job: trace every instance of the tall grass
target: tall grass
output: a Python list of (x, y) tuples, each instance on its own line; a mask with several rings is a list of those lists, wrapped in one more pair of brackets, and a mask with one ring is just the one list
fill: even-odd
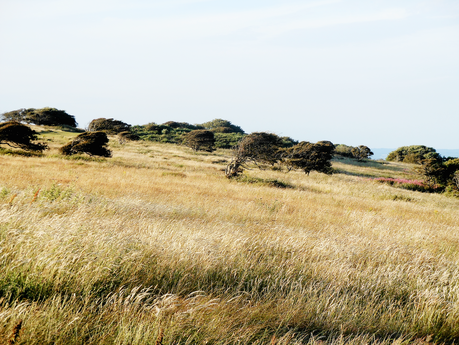
[[(5, 157), (0, 167), (0, 338), (9, 339), (20, 319), (23, 327), (16, 340), (25, 344), (328, 344), (454, 343), (459, 338), (458, 269), (459, 221), (458, 200), (434, 194), (425, 194), (374, 183), (350, 174), (325, 175), (292, 173), (286, 174), (275, 171), (250, 171), (252, 183), (226, 180), (214, 156), (194, 155), (184, 148), (171, 145), (132, 143), (114, 149), (115, 165), (108, 161), (68, 161), (52, 157)], [(397, 164), (392, 171), (386, 164), (381, 172), (395, 178), (407, 177)], [(378, 167), (353, 167), (351, 171), (375, 174)], [(280, 181), (293, 188), (280, 188), (262, 181)], [(345, 163), (337, 163), (340, 169), (346, 169)], [(149, 155), (138, 152), (147, 148)], [(216, 153), (225, 158), (224, 150)]]

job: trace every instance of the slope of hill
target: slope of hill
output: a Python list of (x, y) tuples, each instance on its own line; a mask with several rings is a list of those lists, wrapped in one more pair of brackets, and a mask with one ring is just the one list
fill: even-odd
[(57, 154), (57, 148), (75, 134), (45, 129), (42, 135), (52, 149), (42, 157), (0, 156), (0, 324), (0, 339), (8, 339), (22, 319), (18, 341), (27, 344), (307, 344), (382, 344), (418, 342), (451, 343), (459, 337), (459, 256), (459, 199), (406, 190), (375, 182), (371, 177), (413, 178), (407, 163), (356, 163), (349, 160), (337, 160), (333, 166), (339, 173), (330, 176), (312, 173), (249, 170), (241, 181), (225, 179), (223, 170), (230, 157), (230, 151), (220, 150), (213, 153), (195, 153), (184, 147), (169, 144), (132, 142), (122, 145), (112, 138), (113, 159), (99, 159), (81, 156), (65, 159)]

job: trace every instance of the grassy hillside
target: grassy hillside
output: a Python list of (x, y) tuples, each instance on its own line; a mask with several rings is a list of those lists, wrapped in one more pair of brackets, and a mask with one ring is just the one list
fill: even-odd
[(230, 158), (229, 151), (219, 150), (214, 153), (195, 153), (182, 146), (136, 141), (121, 145), (113, 138), (110, 144), (114, 158), (98, 159), (81, 156), (65, 160), (56, 149), (77, 133), (40, 128), (51, 149), (42, 157), (0, 155), (0, 338), (6, 342), (22, 319), (16, 343), (29, 344), (331, 344), (454, 343), (459, 337), (459, 199), (401, 189), (371, 181), (371, 177), (412, 178), (408, 164), (356, 163), (344, 160), (335, 161), (333, 166), (339, 173), (329, 176), (324, 174), (251, 170), (240, 182), (226, 179), (222, 170)]

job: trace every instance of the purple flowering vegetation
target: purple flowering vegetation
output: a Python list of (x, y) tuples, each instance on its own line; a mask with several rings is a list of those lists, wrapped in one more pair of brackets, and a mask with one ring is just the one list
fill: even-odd
[(392, 178), (380, 177), (378, 178), (374, 178), (370, 180), (381, 183), (385, 183), (395, 187), (405, 189), (424, 192), (428, 192), (433, 191), (440, 186), (428, 186), (424, 181), (420, 180), (412, 180), (400, 178)]

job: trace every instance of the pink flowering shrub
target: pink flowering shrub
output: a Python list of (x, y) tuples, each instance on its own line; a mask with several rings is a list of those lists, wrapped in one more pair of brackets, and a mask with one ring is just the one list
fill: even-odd
[(390, 178), (381, 177), (372, 179), (371, 180), (381, 183), (385, 183), (395, 187), (405, 189), (424, 192), (434, 192), (441, 186), (434, 186), (432, 187), (427, 185), (421, 180), (412, 180), (397, 178)]

